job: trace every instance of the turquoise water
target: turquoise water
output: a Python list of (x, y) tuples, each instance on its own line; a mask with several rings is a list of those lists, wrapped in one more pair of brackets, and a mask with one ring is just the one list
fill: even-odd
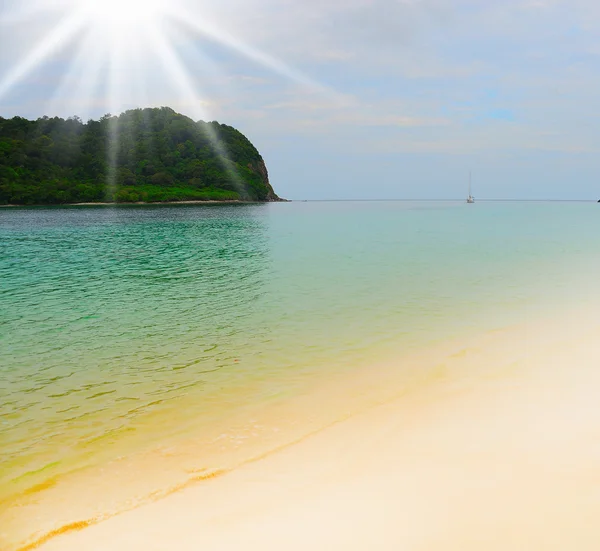
[[(44, 531), (25, 517), (57, 499), (83, 471), (90, 480), (118, 459), (139, 457), (168, 444), (175, 449), (183, 442), (204, 443), (234, 426), (242, 434), (247, 411), (259, 416), (260, 405), (284, 402), (329, 373), (340, 373), (391, 355), (405, 354), (441, 340), (506, 323), (546, 308), (550, 302), (581, 300), (592, 289), (600, 260), (600, 213), (595, 203), (508, 203), (311, 202), (256, 205), (196, 205), (1, 209), (0, 214), (0, 525), (17, 527), (4, 535), (8, 546)], [(172, 469), (185, 458), (187, 472), (213, 465), (202, 456), (208, 446), (173, 453)], [(94, 499), (78, 505), (78, 518), (101, 513)], [(155, 488), (136, 489), (137, 494), (157, 490), (172, 480), (156, 478)], [(127, 498), (126, 486), (118, 495)]]

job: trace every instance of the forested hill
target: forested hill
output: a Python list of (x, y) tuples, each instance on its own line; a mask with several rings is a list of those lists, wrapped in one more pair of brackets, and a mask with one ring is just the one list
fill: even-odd
[(77, 118), (64, 119), (46, 117), (33, 121), (18, 117), (10, 119), (0, 118), (0, 204), (60, 204), (84, 202), (113, 202), (208, 200), (279, 201), (269, 182), (267, 170), (260, 153), (244, 135), (232, 127), (214, 122), (196, 122), (167, 108), (163, 108), (130, 110), (117, 117), (108, 115), (97, 121), (91, 120), (86, 123)]

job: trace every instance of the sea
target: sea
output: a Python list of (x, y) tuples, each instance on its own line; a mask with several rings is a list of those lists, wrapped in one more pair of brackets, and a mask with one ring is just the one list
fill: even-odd
[[(556, 315), (565, 304), (584, 304), (596, 294), (600, 260), (600, 205), (591, 202), (427, 201), (312, 201), (262, 204), (195, 204), (0, 208), (0, 550), (26, 549), (60, 532), (85, 526), (219, 475), (289, 445), (377, 401), (385, 391), (391, 396), (403, 381), (426, 375), (426, 365), (413, 359), (448, 342), (472, 344), (481, 335), (528, 320)], [(360, 386), (347, 383), (360, 374)]]

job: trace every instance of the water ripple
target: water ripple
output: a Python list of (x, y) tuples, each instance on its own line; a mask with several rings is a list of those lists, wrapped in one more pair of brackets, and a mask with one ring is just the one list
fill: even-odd
[(0, 211), (0, 454), (0, 486), (11, 492), (45, 488), (46, 481), (103, 457), (106, 462), (123, 453), (130, 441), (141, 447), (170, 436), (174, 426), (188, 426), (204, 415), (211, 419), (243, 403), (283, 393), (301, 377), (351, 364), (355, 357), (383, 343), (394, 343), (402, 350), (445, 331), (474, 326), (482, 313), (508, 311), (517, 304), (529, 306), (548, 292), (572, 292), (574, 267), (581, 273), (596, 274), (598, 269), (600, 221), (597, 212), (580, 207), (488, 206), (481, 204), (467, 211), (454, 205), (430, 207), (383, 204), (284, 205), (205, 208), (19, 209)]

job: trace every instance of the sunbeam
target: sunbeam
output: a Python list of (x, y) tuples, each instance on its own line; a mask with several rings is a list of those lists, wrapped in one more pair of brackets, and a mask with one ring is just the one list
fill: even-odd
[[(88, 34), (70, 63), (65, 77), (55, 91), (48, 103), (48, 111), (52, 113), (65, 112), (68, 107), (86, 108), (86, 103), (92, 105), (98, 101), (97, 96), (100, 90), (103, 75), (107, 69), (107, 60), (101, 51), (97, 49), (98, 33), (94, 31)], [(78, 99), (76, 103), (69, 99), (71, 91)]]
[[(158, 67), (155, 44), (160, 43), (170, 58), (177, 58), (181, 71), (189, 75), (189, 86), (196, 87), (195, 82), (207, 74), (214, 74), (214, 65), (205, 54), (186, 64), (179, 55), (177, 40), (173, 38), (167, 27), (190, 31), (189, 36), (200, 45), (197, 50), (202, 51), (201, 42), (217, 43), (237, 56), (243, 57), (315, 93), (326, 95), (339, 101), (344, 101), (331, 90), (283, 62), (237, 37), (215, 22), (209, 20), (191, 0), (39, 0), (34, 11), (25, 11), (15, 3), (12, 10), (2, 14), (2, 22), (19, 20), (21, 26), (46, 12), (62, 15), (62, 22), (54, 27), (47, 25), (45, 32), (34, 34), (34, 45), (29, 53), (17, 59), (0, 82), (0, 101), (11, 94), (16, 86), (45, 64), (54, 61), (59, 53), (72, 41), (78, 42), (69, 54), (77, 57), (77, 51), (89, 49), (89, 41), (93, 35), (95, 55), (90, 62), (95, 66), (87, 67), (80, 63), (72, 64), (68, 76), (73, 80), (88, 78), (92, 70), (100, 72), (107, 66), (105, 107), (113, 113), (128, 107), (139, 105), (150, 96), (140, 90), (151, 86), (149, 81), (157, 78), (156, 72), (162, 72), (163, 79), (170, 74), (168, 68)], [(189, 93), (181, 88), (180, 96), (185, 99)], [(145, 86), (140, 86), (140, 77)]]
[(313, 90), (329, 95), (334, 94), (331, 90), (298, 71), (293, 69), (281, 61), (250, 45), (230, 34), (205, 18), (200, 19), (193, 16), (188, 12), (182, 10), (173, 13), (174, 18), (181, 24), (188, 27), (200, 36), (207, 37), (223, 45), (273, 71), (278, 74)]
[[(202, 118), (207, 118), (202, 108), (201, 103), (197, 100), (194, 88), (183, 65), (166, 42), (160, 33), (156, 33), (157, 40), (154, 44), (156, 54), (162, 62), (167, 73), (173, 78), (177, 85), (179, 90), (183, 92), (184, 98), (193, 106), (195, 119)], [(230, 160), (229, 153), (209, 126), (207, 126), (209, 137), (213, 145), (219, 156), (222, 165), (238, 190), (243, 190), (243, 185), (239, 176), (235, 171)]]
[(103, 25), (107, 27), (111, 30), (121, 27), (127, 27), (129, 31), (134, 30), (142, 25), (146, 22), (153, 22), (156, 18), (168, 13), (169, 9), (173, 4), (164, 0), (77, 0), (74, 4), (83, 14), (91, 20), (94, 20), (96, 25)]
[(13, 87), (21, 82), (28, 74), (34, 70), (41, 64), (53, 56), (57, 51), (66, 46), (83, 27), (85, 22), (80, 13), (73, 13), (67, 17), (54, 29), (40, 40), (38, 43), (27, 56), (12, 67), (0, 82), (0, 99), (10, 91)]

